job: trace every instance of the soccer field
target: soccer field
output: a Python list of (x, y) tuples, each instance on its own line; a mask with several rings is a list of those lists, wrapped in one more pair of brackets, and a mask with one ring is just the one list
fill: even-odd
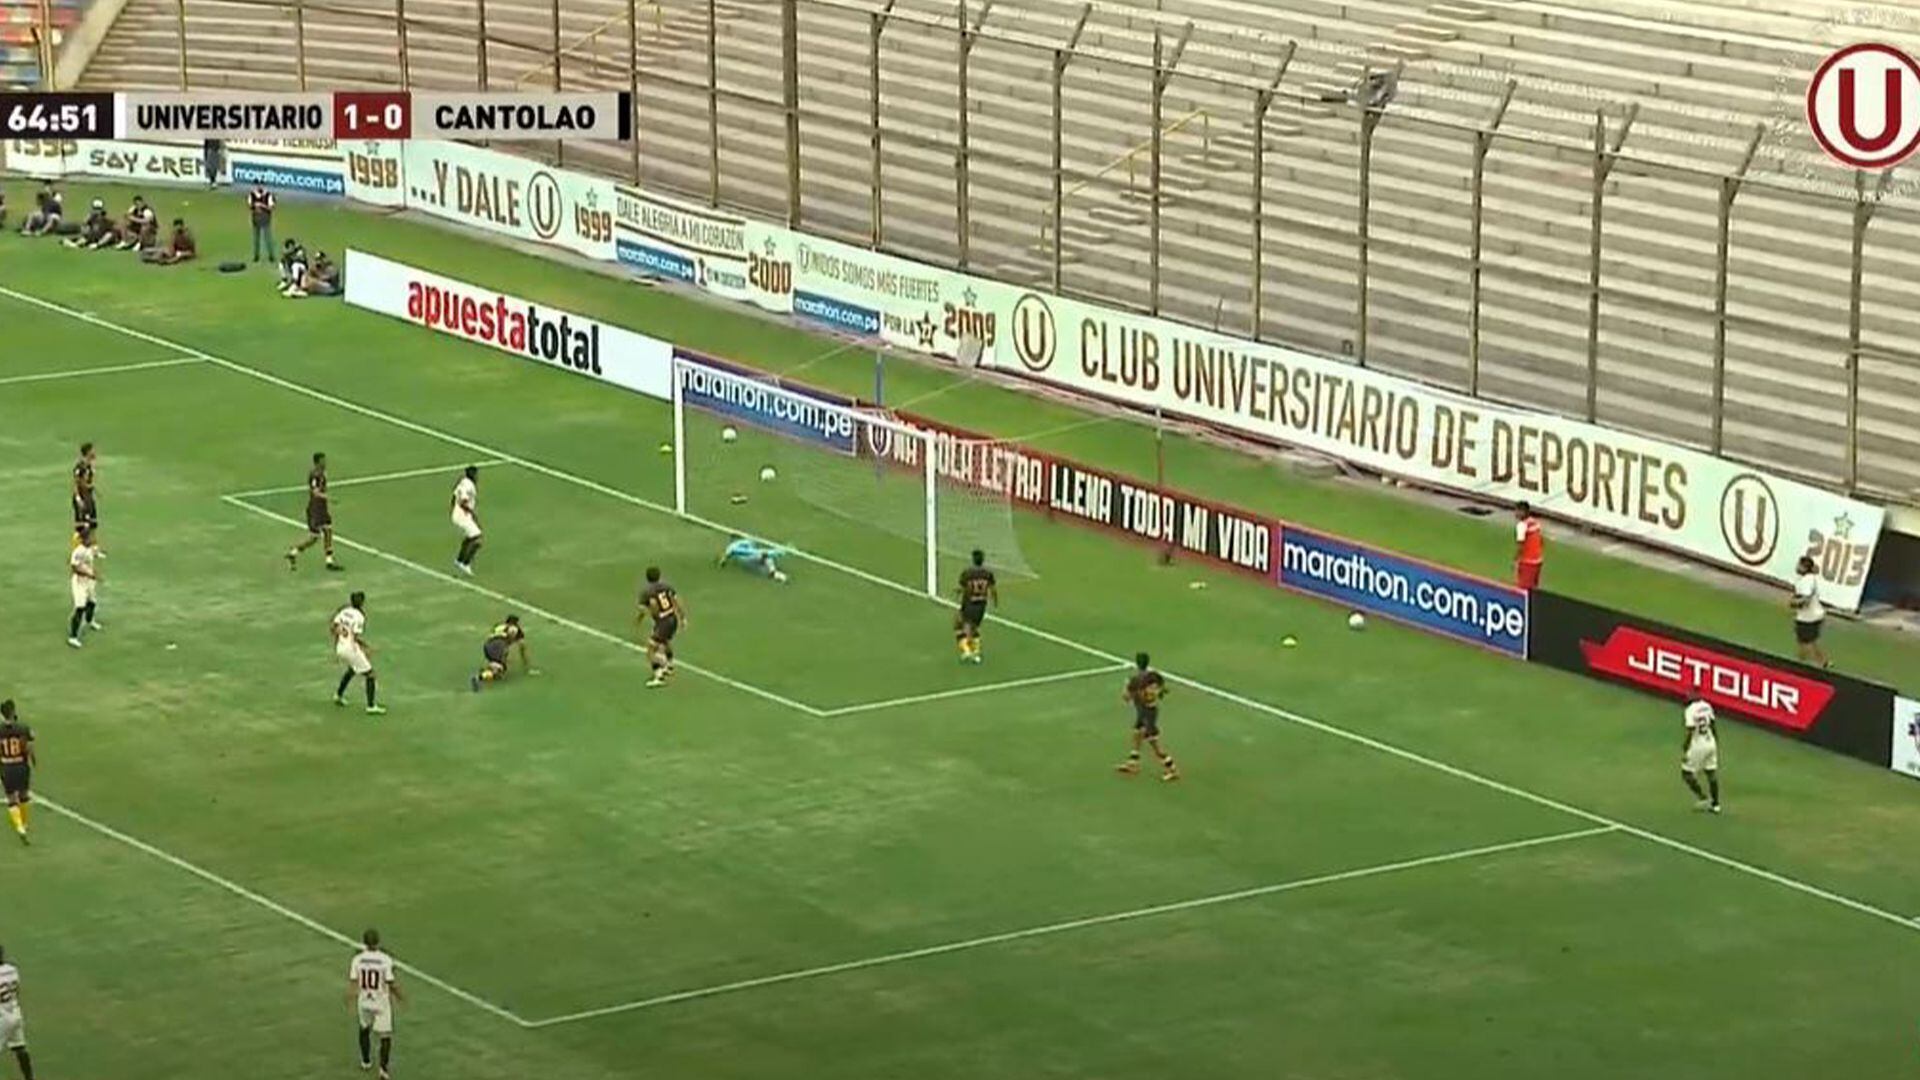
[[(1913, 1073), (1920, 980), (1920, 871), (1908, 854), (1920, 817), (1913, 782), (1731, 723), (1721, 731), (1729, 813), (1698, 816), (1679, 781), (1677, 708), (1379, 622), (1352, 634), (1342, 611), (1035, 514), (1013, 518), (1030, 576), (1006, 576), (980, 667), (955, 663), (948, 610), (913, 589), (914, 547), (895, 536), (779, 498), (795, 466), (748, 504), (755, 528), (806, 547), (783, 586), (713, 565), (725, 534), (673, 515), (669, 407), (328, 301), (280, 301), (267, 271), (213, 273), (245, 240), (238, 196), (162, 192), (161, 215), (188, 212), (209, 259), (180, 270), (0, 236), (0, 588), (13, 632), (0, 677), (40, 740), (34, 847), (0, 846), (0, 942), (19, 966), (37, 1066), (53, 1079), (233, 1075), (259, 1080), (357, 1075), (343, 982), (351, 939), (375, 925), (406, 967), (394, 1071), (400, 1078), (1088, 1078), (1889, 1077)], [(355, 246), (853, 393), (872, 388), (872, 355), (839, 342), (405, 222), (310, 204), (283, 207), (278, 230), (334, 252)], [(1511, 541), (1502, 525), (1305, 479), (1178, 437), (1166, 446), (1171, 481), (1199, 494), (1487, 573)], [(1150, 433), (908, 363), (890, 362), (888, 397), (929, 415), (1135, 474), (1152, 475)], [(1781, 606), (1567, 547), (1552, 566), (1562, 588), (1775, 648)], [(103, 632), (66, 647), (66, 472), (81, 440), (99, 444)], [(1143, 648), (1175, 678), (1163, 725), (1186, 780), (1115, 777), (1130, 723), (1120, 669)], [(364, 589), (387, 717), (335, 708), (326, 622), (351, 589)], [(662, 565), (689, 605), (677, 683), (649, 693), (632, 603), (646, 565)], [(303, 479), (313, 451), (329, 454), (343, 574), (280, 558), (302, 534)], [(520, 612), (542, 676), (469, 691), (487, 626)], [(1829, 636), (1842, 666), (1913, 688), (1911, 644), (1844, 625)], [(477, 462), (488, 541), (471, 580), (455, 572), (447, 492)], [(74, 186), (67, 197), (125, 204), (129, 188)]]

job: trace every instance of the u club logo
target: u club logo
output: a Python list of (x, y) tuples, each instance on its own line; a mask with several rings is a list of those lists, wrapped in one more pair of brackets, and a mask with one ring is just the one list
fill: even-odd
[(559, 233), (563, 218), (562, 192), (555, 177), (543, 170), (534, 173), (527, 186), (527, 201), (531, 225), (536, 235), (542, 239), (551, 240)]
[(1832, 54), (1814, 71), (1806, 93), (1806, 118), (1814, 138), (1828, 155), (1847, 167), (1866, 170), (1884, 170), (1896, 166), (1920, 149), (1920, 62), (1897, 47), (1881, 43), (1862, 43), (1841, 48)]
[(1039, 373), (1046, 371), (1053, 361), (1057, 335), (1053, 314), (1044, 299), (1035, 294), (1029, 293), (1022, 296), (1015, 306), (1012, 316), (1012, 339), (1017, 354), (1021, 362), (1032, 372)]
[(1724, 540), (1730, 552), (1745, 566), (1761, 566), (1770, 561), (1778, 544), (1781, 526), (1778, 500), (1765, 480), (1753, 473), (1745, 473), (1734, 478), (1723, 491), (1720, 510), (1720, 523)]

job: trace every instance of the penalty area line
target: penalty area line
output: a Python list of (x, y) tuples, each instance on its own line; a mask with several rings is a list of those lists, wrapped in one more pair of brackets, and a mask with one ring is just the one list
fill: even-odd
[(1573, 841), (1620, 831), (1616, 826), (1604, 825), (1401, 860), (1161, 904), (1052, 923), (840, 963), (797, 970), (669, 994), (531, 1021), (526, 1026), (538, 1029), (645, 1010), (668, 1005), (966, 951), (1012, 942), (1230, 903)]
[[(526, 601), (486, 587), (470, 579), (443, 572), (406, 558), (335, 533), (335, 543), (417, 573), (489, 598), (519, 610), (531, 613), (555, 624), (627, 650), (644, 653), (644, 647), (630, 640), (556, 613)], [(795, 711), (818, 718), (826, 714), (819, 708), (685, 661), (675, 661), (677, 666), (707, 679)], [(267, 519), (295, 528), (305, 527), (301, 522), (233, 496), (221, 496), (223, 502)]]
[(9, 385), (71, 379), (192, 365), (204, 364), (206, 359), (197, 356), (179, 356), (154, 361), (30, 374), (0, 377), (0, 385)]
[[(102, 836), (158, 860), (347, 948), (360, 949), (358, 941), (247, 887), (43, 796), (36, 796), (36, 803), (50, 811)], [(396, 966), (406, 974), (459, 1000), (523, 1028), (532, 1024), (517, 1014), (405, 962), (396, 962)]]
[(1054, 683), (1119, 672), (1132, 666), (1123, 664), (1107, 664), (1101, 666), (972, 686), (826, 709), (821, 715), (830, 718), (952, 699)]
[[(457, 474), (469, 465), (480, 468), (495, 467), (511, 463), (501, 459), (489, 459), (337, 479), (329, 477), (327, 485), (331, 488), (366, 485), (439, 474)], [(277, 495), (303, 493), (309, 489), (304, 484), (228, 493), (221, 497), (240, 500)]]

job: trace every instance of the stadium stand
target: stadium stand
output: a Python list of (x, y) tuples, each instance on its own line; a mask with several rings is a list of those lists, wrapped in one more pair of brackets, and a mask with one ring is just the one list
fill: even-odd
[[(1252, 329), (1252, 167), (1254, 95), (1286, 67), (1265, 122), (1259, 335), (1511, 401), (1586, 415), (1595, 123), (1622, 148), (1605, 178), (1594, 418), (1710, 447), (1721, 177), (1752, 161), (1733, 203), (1726, 313), (1724, 452), (1831, 483), (1847, 480), (1849, 293), (1855, 210), (1846, 174), (1822, 163), (1798, 113), (1806, 71), (1837, 44), (1872, 37), (1920, 47), (1919, 23), (1898, 4), (1821, 0), (1611, 0), (1605, 5), (1499, 0), (1161, 0), (1157, 3), (998, 0), (967, 51), (969, 168), (964, 230), (956, 202), (958, 13), (948, 0), (896, 0), (882, 8), (837, 0), (798, 4), (801, 183), (798, 224), (827, 234), (1037, 284), (1050, 282), (1056, 241), (1065, 290), (1240, 333)], [(189, 85), (293, 88), (304, 37), (306, 82), (328, 88), (398, 84), (400, 55), (415, 87), (474, 87), (515, 89), (626, 86), (627, 5), (619, 0), (564, 0), (558, 18), (539, 0), (488, 0), (485, 51), (476, 48), (476, 0), (405, 0), (404, 50), (392, 5), (340, 0), (305, 5), (303, 27), (284, 4), (185, 0)], [(709, 149), (705, 2), (666, 0), (639, 9), (641, 181), (760, 214), (788, 219), (779, 0), (718, 2), (718, 148)], [(1910, 282), (1920, 273), (1920, 217), (1899, 176), (1865, 231), (1858, 487), (1904, 497), (1920, 490), (1920, 360)], [(86, 76), (92, 86), (177, 86), (180, 74), (173, 0), (132, 0)], [(1363, 141), (1357, 111), (1341, 100), (1366, 73), (1399, 68), (1398, 93), (1373, 135), (1363, 324), (1358, 192)], [(1477, 367), (1469, 365), (1470, 198), (1476, 130), (1498, 113), (1516, 81), (1485, 162), (1483, 286)], [(1169, 64), (1162, 110), (1161, 269), (1154, 289), (1149, 188), (1155, 35)], [(1052, 223), (1052, 64), (1069, 41), (1062, 80), (1063, 221)], [(880, 208), (872, 206), (869, 75), (874, 27), (879, 26)], [(567, 163), (627, 175), (625, 147), (567, 148)]]

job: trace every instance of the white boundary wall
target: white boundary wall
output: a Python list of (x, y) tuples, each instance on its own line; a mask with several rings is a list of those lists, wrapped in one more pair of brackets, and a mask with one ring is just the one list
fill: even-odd
[[(1528, 501), (1548, 513), (1779, 583), (1791, 583), (1799, 556), (1811, 553), (1820, 567), (1826, 604), (1856, 610), (1885, 518), (1883, 508), (1694, 449), (1547, 413), (1506, 406), (1282, 346), (1268, 345), (912, 262), (494, 151), (442, 142), (366, 142), (289, 152), (237, 143), (229, 152), (231, 172), (310, 192), (338, 189), (355, 201), (414, 210), (517, 239), (541, 242), (893, 346), (951, 358), (969, 334), (983, 343), (982, 366), (1064, 390), (1204, 422), (1248, 437), (1322, 452), (1393, 476), (1501, 502)], [(192, 147), (165, 144), (8, 141), (0, 165), (33, 176), (97, 175), (137, 182), (199, 181)]]

